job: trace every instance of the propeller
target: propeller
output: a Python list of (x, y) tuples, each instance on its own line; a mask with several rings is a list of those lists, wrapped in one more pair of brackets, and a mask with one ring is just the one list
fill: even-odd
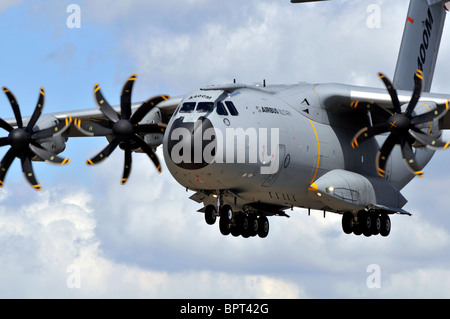
[(131, 103), (131, 97), (133, 86), (138, 75), (133, 74), (128, 80), (122, 89), (120, 107), (120, 114), (115, 111), (103, 96), (99, 84), (95, 84), (94, 89), (95, 99), (100, 110), (109, 121), (109, 126), (104, 126), (98, 123), (88, 122), (83, 122), (77, 118), (73, 124), (84, 134), (94, 136), (113, 136), (110, 142), (102, 151), (92, 158), (86, 161), (86, 165), (94, 165), (99, 163), (109, 157), (118, 146), (125, 151), (125, 156), (123, 174), (121, 184), (124, 185), (128, 179), (131, 171), (132, 161), (132, 151), (141, 148), (146, 153), (157, 169), (161, 174), (161, 166), (158, 158), (155, 152), (144, 140), (140, 135), (142, 133), (164, 133), (167, 125), (163, 123), (138, 124), (145, 116), (149, 112), (159, 103), (171, 97), (163, 95), (153, 97), (146, 101), (132, 114)]
[(17, 127), (16, 129), (4, 120), (0, 118), (0, 127), (9, 133), (7, 137), (0, 138), (0, 147), (9, 145), (10, 147), (0, 163), (0, 187), (3, 186), (5, 177), (8, 170), (15, 158), (20, 159), (24, 175), (27, 180), (36, 190), (40, 191), (41, 187), (35, 176), (31, 162), (32, 158), (36, 156), (50, 163), (65, 165), (70, 163), (70, 159), (66, 158), (61, 158), (52, 152), (45, 149), (40, 142), (44, 139), (50, 138), (58, 136), (67, 130), (70, 126), (72, 122), (72, 118), (67, 118), (56, 126), (40, 130), (35, 130), (35, 126), (41, 116), (44, 105), (45, 95), (44, 88), (41, 88), (37, 104), (35, 109), (28, 123), (24, 126), (23, 121), (18, 103), (15, 97), (9, 89), (3, 86), (3, 90), (9, 100), (13, 110), (16, 121)]
[(435, 150), (448, 148), (450, 142), (445, 142), (439, 139), (423, 133), (420, 129), (420, 125), (436, 120), (445, 115), (449, 108), (449, 104), (448, 100), (445, 104), (438, 104), (435, 109), (420, 115), (414, 115), (413, 112), (420, 98), (422, 92), (423, 82), (422, 70), (417, 70), (414, 79), (415, 84), (412, 96), (405, 111), (402, 112), (397, 92), (390, 80), (383, 73), (377, 73), (386, 87), (391, 98), (394, 113), (390, 112), (376, 103), (352, 102), (352, 108), (369, 109), (377, 116), (382, 119), (381, 123), (361, 129), (354, 137), (351, 144), (354, 149), (361, 143), (373, 136), (389, 132), (390, 133), (377, 154), (376, 161), (377, 172), (380, 177), (384, 177), (386, 164), (389, 157), (395, 145), (400, 145), (404, 161), (406, 165), (412, 173), (420, 177), (425, 175), (417, 162), (412, 148), (414, 143), (418, 142), (428, 148)]

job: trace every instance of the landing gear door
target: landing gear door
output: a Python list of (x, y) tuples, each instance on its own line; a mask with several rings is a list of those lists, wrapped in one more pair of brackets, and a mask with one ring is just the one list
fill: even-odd
[[(276, 160), (277, 162), (275, 163), (271, 162), (267, 167), (267, 171), (271, 172), (270, 173), (262, 185), (264, 187), (269, 187), (273, 185), (278, 177), (280, 173), (282, 168), (284, 167), (284, 163), (286, 154), (286, 149), (285, 145), (279, 145), (278, 149), (275, 149), (277, 153), (273, 154), (272, 159), (272, 161)], [(262, 173), (264, 172), (262, 169)]]

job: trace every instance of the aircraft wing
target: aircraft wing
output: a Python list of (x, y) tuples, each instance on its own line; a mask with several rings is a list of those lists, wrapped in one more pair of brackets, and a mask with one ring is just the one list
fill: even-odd
[[(321, 97), (322, 108), (332, 111), (350, 111), (357, 102), (364, 102), (373, 104), (377, 104), (393, 112), (393, 103), (390, 95), (385, 88), (376, 88), (337, 84), (321, 84), (316, 87), (317, 94)], [(449, 101), (450, 95), (444, 94), (424, 93), (420, 96), (419, 103), (432, 102), (439, 104), (444, 104)], [(413, 92), (404, 90), (398, 90), (397, 94), (400, 104), (407, 104), (410, 102)]]
[[(76, 120), (70, 130), (69, 137), (76, 137), (87, 136), (84, 134), (80, 133), (76, 126), (81, 122), (78, 121), (87, 122), (92, 122), (105, 125), (108, 121), (108, 120), (99, 108), (88, 108), (90, 109), (62, 112), (50, 114), (61, 120), (67, 118), (71, 118)], [(159, 103), (154, 106), (161, 111), (162, 115), (163, 123), (167, 124), (180, 102), (183, 97), (168, 98)], [(145, 103), (145, 102), (133, 103), (131, 108), (133, 113), (135, 113), (139, 107)], [(119, 115), (121, 112), (120, 106), (111, 106)], [(148, 100), (154, 99), (154, 97)]]
[[(399, 105), (408, 105), (413, 98), (414, 92), (405, 90), (398, 90), (389, 92), (386, 88), (374, 88), (348, 85), (338, 84), (321, 84), (316, 87), (316, 91), (320, 98), (322, 107), (327, 110), (334, 112), (348, 112), (365, 109), (369, 109), (375, 104), (393, 113), (394, 113), (394, 105), (393, 98), (397, 97)], [(438, 117), (441, 129), (450, 129), (450, 113), (447, 111), (450, 99), (450, 94), (420, 93), (417, 104), (426, 105), (430, 111), (434, 110), (439, 107), (445, 109)]]
[[(83, 109), (44, 114), (45, 116), (56, 117), (60, 122), (64, 122), (67, 119), (72, 119), (72, 121), (93, 122), (102, 125), (107, 125), (108, 121), (107, 117), (103, 114), (99, 108), (86, 108), (88, 109)], [(183, 96), (169, 98), (159, 103), (155, 106), (161, 111), (164, 123), (168, 123), (175, 110), (181, 101)], [(79, 131), (75, 126), (76, 122), (69, 129), (68, 137), (82, 137), (87, 136)], [(146, 103), (144, 102), (133, 103), (131, 107), (133, 114), (142, 104)], [(4, 119), (5, 121), (12, 126), (17, 126), (17, 122), (15, 118)], [(111, 106), (119, 115), (121, 111), (120, 105)], [(23, 116), (23, 122), (26, 123), (30, 120), (31, 116)]]
[(104, 97), (98, 83), (94, 88), (94, 95), (98, 108), (94, 108), (43, 114), (45, 99), (45, 90), (41, 87), (37, 104), (31, 116), (22, 117), (19, 105), (13, 93), (7, 87), (2, 88), (9, 101), (15, 117), (7, 120), (0, 118), (0, 128), (8, 132), (8, 136), (1, 138), (1, 146), (9, 146), (9, 149), (1, 161), (0, 180), (0, 188), (4, 183), (4, 179), (8, 170), (15, 158), (20, 158), (23, 172), (29, 183), (37, 190), (41, 190), (41, 186), (35, 177), (32, 166), (32, 161), (40, 160), (63, 165), (70, 163), (70, 159), (57, 156), (64, 151), (68, 138), (72, 137), (95, 136), (108, 136), (108, 145), (94, 157), (85, 162), (89, 165), (94, 165), (104, 160), (122, 143), (125, 154), (124, 170), (122, 184), (126, 183), (131, 170), (131, 157), (133, 151), (146, 153), (154, 164), (158, 171), (161, 172), (161, 165), (154, 149), (162, 142), (162, 136), (170, 119), (183, 97), (173, 98), (166, 95), (157, 95), (141, 103), (131, 103), (132, 89), (137, 76), (135, 74), (130, 77), (123, 87), (120, 100), (120, 106), (111, 106)]

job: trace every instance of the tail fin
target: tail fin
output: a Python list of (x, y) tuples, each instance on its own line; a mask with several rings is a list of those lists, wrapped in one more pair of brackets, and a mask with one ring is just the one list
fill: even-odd
[(398, 89), (409, 90), (413, 90), (414, 86), (414, 75), (417, 69), (423, 70), (424, 80), (424, 92), (430, 91), (444, 25), (446, 13), (445, 3), (449, 0), (411, 0), (409, 7), (404, 31), (394, 77), (394, 86)]

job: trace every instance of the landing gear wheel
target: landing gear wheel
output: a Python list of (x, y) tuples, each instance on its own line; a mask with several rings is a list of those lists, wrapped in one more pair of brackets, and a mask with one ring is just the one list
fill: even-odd
[(361, 226), (363, 234), (367, 237), (370, 237), (372, 234), (372, 219), (370, 214), (368, 213), (370, 212), (360, 211), (358, 214), (358, 221)]
[(380, 231), (381, 236), (385, 237), (389, 235), (390, 233), (391, 228), (391, 224), (390, 217), (386, 214), (382, 214), (380, 217), (380, 222), (381, 226)]
[(231, 234), (236, 237), (240, 235), (242, 235), (242, 237), (247, 238), (250, 236), (249, 233), (249, 221), (248, 217), (245, 213), (241, 212), (235, 214), (234, 221), (231, 226)]
[(269, 222), (266, 216), (260, 216), (258, 219), (258, 236), (261, 238), (266, 238), (269, 232)]
[(358, 236), (362, 234), (364, 230), (362, 218), (359, 217), (362, 216), (361, 212), (358, 212), (357, 217), (357, 222), (353, 224), (353, 225), (352, 229), (354, 234)]
[(374, 235), (378, 235), (380, 233), (381, 227), (381, 219), (379, 215), (377, 214), (372, 216), (372, 234)]
[(253, 237), (257, 235), (259, 226), (258, 220), (256, 215), (252, 213), (248, 215), (249, 231), (249, 236)]
[(241, 220), (240, 228), (242, 237), (246, 238), (250, 237), (249, 229), (250, 227), (249, 219), (247, 215), (245, 214), (243, 214), (243, 216)]
[(235, 214), (234, 219), (234, 223), (231, 223), (230, 228), (231, 234), (235, 237), (237, 237), (242, 234), (241, 225), (243, 223), (243, 219), (244, 215), (242, 212), (239, 212)]
[(205, 220), (208, 225), (214, 225), (217, 219), (217, 213), (216, 209), (214, 205), (207, 205), (205, 209)]
[(232, 208), (228, 205), (223, 205), (220, 209), (220, 213), (219, 228), (221, 233), (226, 236), (230, 234), (230, 226), (232, 221), (233, 215)]
[(342, 228), (345, 234), (351, 234), (353, 231), (353, 223), (354, 225), (353, 218), (354, 220), (353, 215), (351, 212), (348, 211), (344, 213), (342, 219)]

